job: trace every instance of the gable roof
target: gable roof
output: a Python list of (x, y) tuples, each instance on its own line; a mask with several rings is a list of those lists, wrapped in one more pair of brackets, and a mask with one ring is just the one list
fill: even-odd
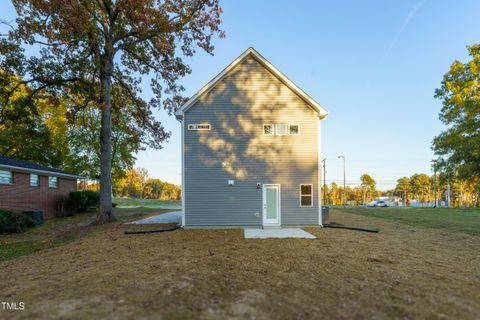
[(217, 83), (226, 77), (229, 73), (232, 70), (250, 56), (252, 57), (276, 77), (310, 106), (317, 111), (320, 119), (325, 118), (329, 113), (318, 103), (314, 100), (306, 93), (296, 85), (261, 55), (257, 52), (254, 48), (250, 47), (237, 58), (221, 72), (204, 86), (174, 113), (177, 119), (182, 119), (185, 112), (198, 101), (201, 96), (207, 93), (215, 87)]
[(35, 173), (54, 176), (65, 177), (75, 179), (85, 179), (86, 177), (66, 172), (59, 169), (49, 167), (41, 165), (31, 162), (0, 155), (0, 170), (16, 170)]

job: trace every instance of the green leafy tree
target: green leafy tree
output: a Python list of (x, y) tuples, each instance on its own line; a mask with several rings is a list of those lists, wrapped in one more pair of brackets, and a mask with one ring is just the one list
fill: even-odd
[[(100, 124), (99, 109), (90, 101), (79, 101), (80, 97), (70, 96), (68, 101), (56, 99), (50, 95), (46, 94), (34, 97), (27, 106), (23, 102), (31, 90), (27, 85), (22, 85), (7, 103), (1, 103), (3, 111), (0, 115), (0, 154), (59, 168), (95, 179), (100, 176), (100, 140), (98, 134)], [(135, 159), (135, 153), (142, 149), (141, 142), (146, 133), (135, 123), (133, 113), (136, 109), (128, 97), (122, 96), (123, 91), (112, 88), (113, 97), (112, 106), (119, 111), (113, 114), (112, 124), (112, 175), (114, 180), (124, 176), (125, 169), (133, 166)], [(0, 100), (14, 86), (20, 82), (17, 76), (2, 78), (5, 73), (0, 73)], [(67, 112), (68, 106), (76, 103), (85, 106), (73, 113)]]
[(349, 192), (349, 196), (348, 199), (356, 205), (364, 204), (364, 191), (362, 187), (361, 186), (359, 187), (351, 188), (347, 187), (347, 191)]
[[(114, 219), (112, 212), (112, 116), (118, 111), (112, 105), (112, 90), (116, 87), (130, 97), (135, 106), (134, 120), (146, 133), (142, 142), (153, 148), (160, 148), (162, 142), (170, 136), (152, 114), (152, 108), (162, 106), (170, 113), (184, 101), (181, 92), (185, 89), (177, 82), (191, 70), (179, 55), (192, 56), (198, 47), (209, 53), (213, 53), (212, 38), (215, 34), (224, 35), (219, 29), (221, 10), (217, 0), (166, 0), (162, 1), (152, 0), (12, 0), (18, 16), (12, 29), (0, 47), (0, 69), (11, 75), (19, 75), (32, 89), (27, 98), (26, 105), (35, 95), (46, 91), (55, 96), (67, 98), (73, 95), (83, 97), (83, 101), (94, 101), (100, 113), (100, 129), (98, 133), (100, 144), (100, 210), (96, 220), (101, 223)], [(150, 102), (145, 101), (139, 96), (141, 80), (140, 76), (150, 76), (152, 89), (155, 96)], [(27, 57), (22, 46), (41, 44), (42, 48), (37, 54)], [(74, 113), (85, 106), (74, 103), (67, 112)], [(16, 90), (12, 90), (6, 94), (7, 101)]]
[[(17, 77), (13, 75), (8, 75), (4, 72), (0, 71), (0, 105), (2, 106), (0, 114), (0, 154), (24, 160), (32, 160), (40, 164), (54, 166), (61, 166), (63, 157), (68, 151), (64, 143), (65, 139), (64, 131), (62, 132), (62, 121), (59, 121), (60, 125), (56, 127), (52, 126), (53, 122), (58, 121), (58, 113), (56, 109), (59, 103), (50, 97), (36, 97), (35, 102), (25, 105), (31, 90), (27, 85), (21, 84), (21, 80)], [(16, 92), (7, 100), (5, 97), (6, 93), (10, 91), (17, 86)]]
[(340, 202), (340, 194), (338, 186), (335, 182), (332, 182), (328, 191), (328, 203), (332, 205), (338, 205)]
[(376, 182), (371, 176), (367, 174), (363, 174), (360, 178), (361, 182), (361, 186), (363, 193), (363, 204), (369, 202), (371, 198), (376, 196)]
[(410, 179), (407, 177), (403, 177), (397, 180), (397, 184), (394, 190), (402, 195), (402, 197), (404, 205), (409, 205), (410, 182)]
[[(134, 114), (136, 110), (135, 104), (129, 97), (124, 95), (124, 91), (114, 86), (112, 89), (112, 108), (117, 111), (113, 113), (112, 120), (112, 179), (115, 181), (125, 176), (125, 170), (132, 167), (136, 159), (135, 154), (139, 151), (144, 149), (142, 143), (146, 138), (148, 131), (144, 131), (140, 125), (136, 121)], [(100, 161), (101, 157), (100, 148), (100, 138), (98, 134), (98, 129), (101, 125), (100, 120), (100, 111), (95, 104), (87, 101), (83, 107), (70, 116), (68, 130), (68, 142), (70, 149), (71, 156), (68, 160), (65, 166), (77, 171), (92, 178), (100, 177)]]
[(428, 175), (424, 174), (413, 174), (410, 179), (410, 190), (412, 196), (418, 198), (422, 202), (426, 202), (432, 200), (432, 180)]
[(165, 200), (179, 200), (181, 197), (181, 190), (179, 186), (167, 182), (163, 182), (158, 179), (151, 179), (147, 170), (143, 168), (136, 168), (127, 170), (124, 178), (117, 180), (114, 185), (115, 195), (118, 196), (136, 198), (154, 199)]
[(480, 177), (480, 154), (479, 150), (480, 140), (480, 44), (467, 47), (471, 60), (465, 63), (456, 61), (451, 65), (450, 69), (444, 76), (440, 88), (435, 91), (435, 97), (441, 100), (443, 105), (440, 114), (440, 119), (448, 128), (433, 139), (433, 151), (440, 157), (436, 167), (442, 169), (450, 175), (457, 174), (462, 179)]

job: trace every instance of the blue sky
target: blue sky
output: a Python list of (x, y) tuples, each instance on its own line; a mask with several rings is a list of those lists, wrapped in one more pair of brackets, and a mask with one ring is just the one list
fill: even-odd
[[(430, 160), (434, 157), (430, 147), (432, 139), (444, 128), (438, 118), (441, 102), (433, 98), (435, 88), (439, 87), (442, 77), (453, 61), (467, 59), (466, 46), (480, 41), (480, 0), (450, 1), (446, 0), (346, 1), (238, 1), (230, 0), (221, 2), (224, 11), (222, 28), (226, 31), (226, 38), (215, 42), (216, 48), (214, 56), (201, 53), (187, 60), (194, 71), (182, 81), (187, 90), (185, 96), (192, 95), (246, 49), (251, 46), (256, 49), (283, 73), (325, 107), (331, 113), (323, 125), (323, 154), (327, 159), (327, 181), (343, 182), (342, 163), (336, 156), (345, 155), (347, 162), (347, 184), (357, 185), (361, 174), (368, 173), (377, 180), (379, 189), (392, 188), (399, 177), (419, 172), (430, 173)], [(172, 133), (172, 138), (158, 151), (149, 150), (139, 153), (136, 165), (147, 168), (152, 176), (175, 183), (181, 182), (180, 123), (159, 110), (156, 115)], [(2, 12), (2, 17), (14, 17), (12, 7)], [(147, 100), (151, 94), (145, 81), (144, 95)]]

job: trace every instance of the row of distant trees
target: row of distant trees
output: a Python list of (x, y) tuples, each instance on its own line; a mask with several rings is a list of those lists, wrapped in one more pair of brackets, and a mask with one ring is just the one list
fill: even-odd
[(170, 183), (159, 180), (161, 179), (151, 178), (147, 169), (143, 168), (138, 168), (126, 170), (125, 176), (113, 182), (113, 195), (116, 197), (124, 197), (146, 199), (173, 200), (181, 200), (181, 188), (177, 185)]
[[(434, 176), (430, 176), (421, 172), (420, 174), (415, 174), (410, 177), (403, 177), (397, 180), (396, 188), (386, 191), (378, 191), (376, 187), (376, 182), (369, 174), (363, 174), (360, 178), (361, 184), (354, 187), (346, 186), (346, 202), (351, 205), (362, 205), (367, 204), (372, 201), (381, 196), (392, 196), (399, 197), (402, 203), (408, 206), (414, 200), (424, 203), (433, 202), (435, 198), (434, 190), (436, 190), (438, 203), (442, 201), (447, 202), (449, 192), (450, 198), (450, 206), (455, 207), (470, 206), (480, 207), (480, 187), (478, 178), (465, 179), (461, 179), (457, 177), (450, 178), (442, 174)], [(343, 204), (344, 188), (333, 182), (329, 185), (323, 186), (322, 191), (322, 195), (327, 199), (323, 200), (330, 205), (339, 205)], [(434, 186), (436, 178), (436, 188)]]
[[(478, 177), (461, 179), (457, 177), (449, 177), (446, 175), (429, 176), (425, 174), (416, 174), (409, 178), (404, 177), (397, 180), (397, 184), (395, 189), (388, 193), (401, 197), (403, 203), (409, 205), (411, 200), (418, 200), (421, 202), (432, 202), (435, 198), (435, 190), (437, 201), (442, 201), (446, 203), (449, 199), (449, 205), (452, 207), (480, 207), (480, 187)], [(436, 188), (433, 187), (436, 181)]]
[[(359, 205), (368, 203), (374, 200), (379, 194), (376, 188), (376, 182), (371, 176), (367, 174), (363, 174), (360, 178), (361, 182), (359, 186), (354, 187), (346, 186), (346, 201), (350, 204)], [(322, 188), (322, 195), (327, 199), (324, 199), (324, 203), (327, 203), (331, 205), (338, 205), (343, 204), (344, 189), (343, 186), (338, 186), (334, 181), (329, 185), (324, 185)]]

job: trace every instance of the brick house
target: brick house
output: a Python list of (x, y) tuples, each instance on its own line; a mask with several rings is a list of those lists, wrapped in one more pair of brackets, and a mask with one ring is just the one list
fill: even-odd
[(42, 210), (46, 219), (54, 217), (61, 209), (61, 201), (71, 192), (77, 190), (77, 179), (87, 179), (85, 177), (70, 173), (61, 170), (40, 165), (30, 162), (16, 159), (0, 155), (0, 208), (23, 211), (38, 210)]

